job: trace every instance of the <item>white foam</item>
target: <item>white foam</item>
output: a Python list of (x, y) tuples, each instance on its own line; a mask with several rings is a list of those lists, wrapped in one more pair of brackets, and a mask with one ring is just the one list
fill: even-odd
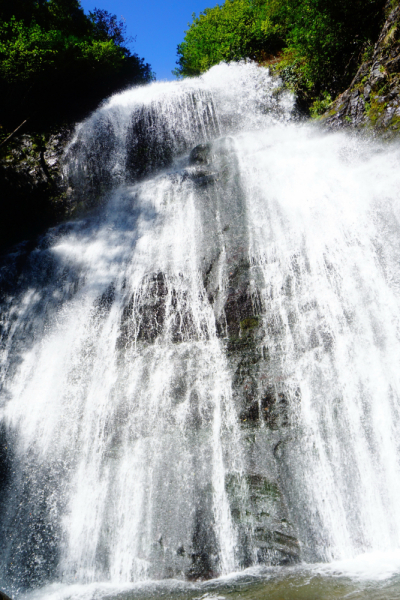
[(323, 575), (344, 576), (349, 577), (355, 580), (376, 581), (382, 581), (390, 578), (396, 575), (400, 575), (400, 550), (389, 552), (372, 552), (361, 554), (351, 559), (334, 562), (314, 567), (314, 571)]

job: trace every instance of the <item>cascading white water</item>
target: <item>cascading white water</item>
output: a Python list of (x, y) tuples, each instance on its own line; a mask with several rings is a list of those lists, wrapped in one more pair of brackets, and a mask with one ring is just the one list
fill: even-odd
[[(1, 414), (8, 455), (7, 491), (2, 508), (2, 580), (16, 590), (55, 581), (128, 583), (147, 579), (212, 577), (258, 563), (275, 564), (289, 560), (345, 559), (367, 551), (400, 548), (399, 398), (400, 392), (399, 292), (400, 190), (399, 149), (340, 134), (329, 134), (295, 120), (293, 99), (267, 71), (252, 64), (220, 65), (198, 80), (150, 85), (114, 96), (78, 128), (66, 155), (66, 177), (85, 194), (105, 198), (92, 216), (49, 232), (30, 255), (26, 269), (6, 298), (2, 319), (1, 371), (2, 395)], [(198, 154), (187, 155), (199, 143)]]
[[(248, 187), (251, 239), (250, 254), (254, 259), (254, 266), (264, 284), (263, 291), (268, 319), (274, 323), (274, 333), (265, 337), (271, 353), (280, 356), (282, 373), (289, 388), (301, 390), (301, 402), (291, 408), (296, 427), (296, 440), (288, 451), (293, 477), (289, 492), (295, 510), (310, 515), (306, 526), (314, 529), (314, 545), (327, 560), (348, 558), (366, 550), (399, 548), (400, 539), (399, 420), (399, 267), (397, 246), (399, 238), (399, 146), (375, 148), (340, 135), (327, 137), (297, 129), (295, 140), (290, 130), (272, 133), (268, 141), (259, 133), (238, 143), (242, 177)], [(256, 153), (257, 159), (248, 160), (251, 152)]]

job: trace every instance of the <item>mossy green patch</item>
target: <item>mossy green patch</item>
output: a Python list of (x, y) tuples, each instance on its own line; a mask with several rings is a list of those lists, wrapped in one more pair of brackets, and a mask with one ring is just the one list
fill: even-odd
[(320, 117), (322, 115), (331, 107), (332, 103), (332, 99), (329, 93), (325, 92), (322, 98), (314, 101), (310, 109), (310, 113), (311, 117), (315, 119)]
[(385, 96), (389, 90), (390, 88), (390, 82), (388, 81), (386, 81), (378, 90), (376, 94), (376, 96)]
[(240, 322), (240, 327), (242, 331), (247, 331), (255, 329), (259, 324), (259, 319), (256, 315), (252, 317), (248, 317), (244, 319)]
[(400, 116), (394, 115), (390, 121), (388, 128), (391, 131), (396, 132), (400, 131)]
[(398, 24), (394, 24), (389, 31), (384, 40), (383, 43), (385, 46), (390, 45), (396, 39), (396, 35), (398, 28)]
[(277, 484), (266, 479), (264, 479), (261, 486), (260, 486), (258, 490), (260, 494), (267, 496), (271, 499), (276, 500), (280, 498), (280, 492)]
[(387, 106), (387, 102), (385, 102), (378, 100), (379, 96), (372, 97), (368, 108), (366, 107), (366, 113), (370, 125), (375, 126), (378, 120), (383, 114)]
[(241, 476), (237, 474), (228, 474), (225, 480), (225, 487), (228, 494), (234, 493), (235, 494), (247, 488), (250, 493), (250, 496), (253, 503), (263, 502), (266, 499), (274, 502), (279, 500), (281, 497), (281, 493), (277, 484), (263, 476), (258, 474), (247, 474)]

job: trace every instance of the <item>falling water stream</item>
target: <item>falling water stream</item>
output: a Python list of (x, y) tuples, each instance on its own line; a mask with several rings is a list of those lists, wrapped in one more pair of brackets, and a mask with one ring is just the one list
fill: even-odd
[(0, 474), (3, 487), (0, 502), (0, 586), (11, 595), (32, 600), (79, 598), (246, 598), (251, 599), (400, 598), (400, 147), (353, 135), (327, 132), (300, 119), (293, 97), (264, 68), (244, 63), (214, 67), (201, 78), (131, 89), (111, 98), (77, 128), (64, 157), (65, 180), (92, 212), (48, 231), (29, 252), (22, 243), (3, 262), (0, 328)]

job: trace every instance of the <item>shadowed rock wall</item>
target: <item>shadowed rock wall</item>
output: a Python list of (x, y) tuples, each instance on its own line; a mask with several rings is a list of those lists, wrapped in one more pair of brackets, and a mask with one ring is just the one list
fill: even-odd
[(322, 121), (330, 127), (354, 127), (359, 129), (374, 130), (384, 134), (386, 138), (395, 136), (400, 131), (400, 5), (398, 0), (389, 0), (386, 6), (387, 19), (377, 42), (371, 59), (363, 63), (357, 73), (349, 89), (338, 97), (330, 110), (323, 116)]
[(0, 215), (0, 250), (14, 243), (31, 236), (58, 222), (72, 215), (74, 208), (71, 192), (62, 177), (61, 160), (64, 149), (71, 137), (73, 129), (65, 127), (50, 135), (25, 134), (13, 139), (8, 146), (1, 149), (0, 162)]

